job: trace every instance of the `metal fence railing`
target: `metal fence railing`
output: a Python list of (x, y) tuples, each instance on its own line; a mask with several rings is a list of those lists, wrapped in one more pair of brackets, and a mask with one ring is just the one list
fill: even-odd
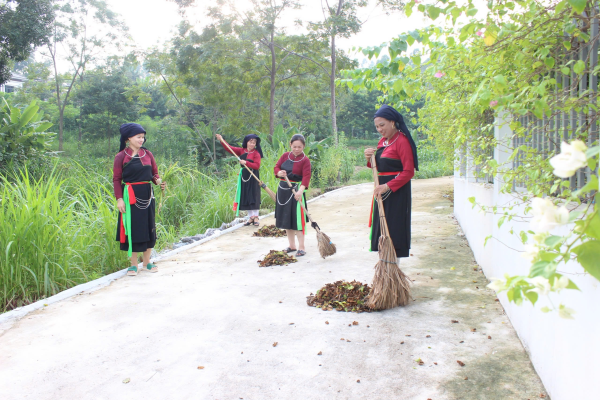
[[(559, 152), (561, 142), (568, 142), (576, 138), (586, 141), (589, 147), (598, 141), (598, 114), (595, 110), (598, 99), (598, 76), (595, 70), (598, 65), (599, 31), (599, 13), (597, 7), (586, 26), (586, 21), (575, 21), (591, 36), (587, 43), (575, 38), (565, 37), (565, 41), (571, 41), (571, 49), (567, 50), (562, 44), (553, 52), (555, 59), (567, 62), (572, 61), (571, 68), (577, 61), (583, 61), (585, 68), (583, 75), (577, 75), (572, 67), (570, 74), (564, 74), (558, 68), (550, 74), (557, 82), (554, 94), (557, 107), (551, 111), (550, 116), (544, 115), (541, 119), (529, 114), (524, 116), (515, 117), (521, 124), (525, 131), (520, 134), (514, 134), (512, 142), (513, 148), (524, 146), (532, 149), (547, 158)], [(570, 180), (570, 189), (579, 189), (587, 183), (593, 173), (589, 168), (579, 170)], [(580, 100), (581, 104), (578, 111), (562, 111), (561, 105), (575, 98)], [(519, 150), (513, 161), (513, 168), (523, 167), (526, 157), (525, 152)], [(516, 181), (512, 184), (515, 189), (525, 187), (526, 181)]]

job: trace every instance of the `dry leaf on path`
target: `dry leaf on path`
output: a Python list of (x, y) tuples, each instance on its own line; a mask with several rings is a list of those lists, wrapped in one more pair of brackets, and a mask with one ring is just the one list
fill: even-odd
[(273, 345), (273, 347), (276, 347), (278, 344), (278, 342), (274, 342)]
[(202, 366), (198, 366), (197, 369), (200, 370), (204, 369), (206, 367)]
[(462, 367), (466, 366), (465, 365), (462, 361), (458, 360), (457, 359), (457, 363)]
[(130, 382), (130, 378), (127, 378), (123, 380), (123, 383), (126, 384)]

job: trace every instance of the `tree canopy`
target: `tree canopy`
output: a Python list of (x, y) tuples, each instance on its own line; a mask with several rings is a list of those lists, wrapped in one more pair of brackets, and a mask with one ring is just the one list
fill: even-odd
[(54, 18), (53, 0), (1, 0), (0, 5), (0, 85), (9, 80), (11, 75), (10, 71), (13, 63), (26, 60), (35, 48), (47, 43)]

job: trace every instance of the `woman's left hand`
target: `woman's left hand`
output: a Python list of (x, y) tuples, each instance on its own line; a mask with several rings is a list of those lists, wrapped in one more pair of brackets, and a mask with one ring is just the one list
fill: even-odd
[(375, 188), (374, 193), (375, 196), (379, 195), (383, 195), (385, 193), (390, 190), (390, 189), (387, 184), (382, 184), (384, 185), (379, 185)]
[(246, 165), (246, 161), (245, 160), (241, 160), (239, 161), (240, 165), (245, 166)]
[(294, 196), (296, 201), (301, 201), (303, 193), (304, 190), (302, 189), (303, 190), (298, 190)]
[(166, 188), (166, 182), (161, 182), (160, 185), (161, 190), (164, 191)]

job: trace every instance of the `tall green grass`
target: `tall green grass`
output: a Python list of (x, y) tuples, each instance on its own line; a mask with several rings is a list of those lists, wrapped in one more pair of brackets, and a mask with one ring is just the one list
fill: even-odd
[[(12, 177), (0, 176), (2, 202), (0, 209), (0, 248), (2, 252), (0, 259), (0, 310), (7, 310), (55, 294), (60, 291), (98, 276), (115, 271), (127, 261), (114, 245), (116, 230), (116, 220), (107, 200), (111, 194), (101, 187), (89, 188), (81, 187), (77, 194), (70, 193), (67, 189), (72, 182), (56, 168), (38, 178), (32, 178), (26, 168), (16, 172)], [(113, 246), (107, 245), (112, 237)]]
[[(127, 254), (119, 249), (116, 234), (117, 213), (112, 184), (112, 161), (107, 159), (80, 158), (76, 159), (54, 159), (46, 170), (35, 168), (33, 175), (27, 166), (0, 174), (0, 312), (30, 303), (128, 266)], [(217, 173), (212, 165), (200, 172), (195, 166), (181, 165), (157, 159), (160, 174), (168, 189), (163, 192), (155, 187), (157, 232), (158, 236), (156, 251), (168, 248), (183, 236), (198, 234), (236, 218), (232, 208), (240, 165), (232, 156)], [(279, 181), (272, 172), (279, 155), (272, 153), (263, 158), (260, 177), (272, 190), (276, 190)], [(266, 193), (262, 191), (262, 208), (273, 209), (275, 204)]]

